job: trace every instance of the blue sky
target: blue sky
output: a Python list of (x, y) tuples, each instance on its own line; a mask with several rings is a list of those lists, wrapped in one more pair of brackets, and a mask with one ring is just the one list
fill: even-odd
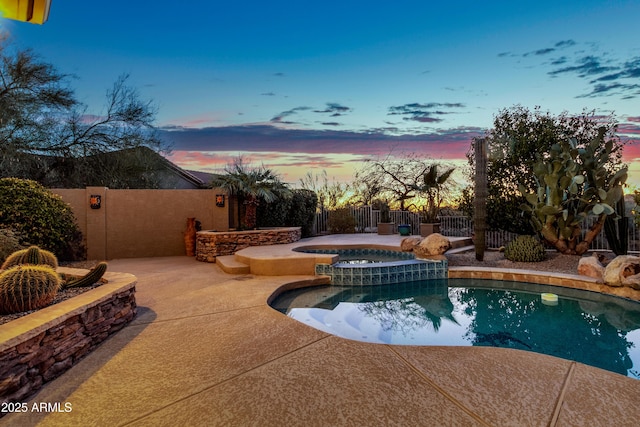
[[(2, 20), (0, 24), (18, 46), (31, 48), (63, 72), (76, 75), (72, 83), (79, 99), (88, 105), (90, 114), (100, 114), (105, 92), (120, 74), (126, 73), (143, 98), (151, 99), (158, 105), (158, 124), (173, 147), (172, 160), (187, 169), (218, 170), (234, 155), (242, 154), (277, 170), (292, 183), (308, 171), (323, 171), (339, 180), (348, 179), (364, 157), (390, 152), (418, 152), (457, 163), (468, 149), (470, 139), (490, 127), (499, 110), (519, 104), (532, 109), (539, 105), (543, 111), (579, 113), (586, 109), (602, 114), (616, 113), (624, 135), (632, 141), (624, 156), (630, 162), (639, 157), (640, 105), (640, 45), (637, 34), (640, 1), (463, 1), (441, 2), (417, 1), (232, 2), (204, 1), (180, 2), (136, 2), (116, 0), (107, 3), (53, 0), (48, 23), (41, 26)], [(640, 185), (640, 162), (633, 162), (631, 184)]]

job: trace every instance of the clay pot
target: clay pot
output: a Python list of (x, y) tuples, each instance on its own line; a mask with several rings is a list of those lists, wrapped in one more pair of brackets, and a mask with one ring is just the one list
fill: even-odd
[(196, 242), (196, 218), (187, 218), (187, 228), (184, 234), (185, 250), (187, 256), (195, 256)]

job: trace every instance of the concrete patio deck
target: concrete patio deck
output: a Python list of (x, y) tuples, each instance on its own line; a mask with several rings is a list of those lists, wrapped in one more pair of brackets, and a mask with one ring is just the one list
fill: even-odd
[(270, 308), (265, 301), (276, 289), (290, 282), (317, 280), (311, 276), (267, 276), (225, 274), (217, 265), (198, 262), (186, 257), (111, 260), (109, 269), (137, 275), (138, 316), (133, 322), (60, 377), (46, 386), (27, 403), (71, 403), (72, 412), (10, 414), (0, 419), (0, 426), (200, 426), (352, 425), (497, 426), (636, 426), (640, 417), (640, 381), (570, 361), (523, 351), (481, 347), (408, 347), (369, 344), (337, 338), (304, 325)]

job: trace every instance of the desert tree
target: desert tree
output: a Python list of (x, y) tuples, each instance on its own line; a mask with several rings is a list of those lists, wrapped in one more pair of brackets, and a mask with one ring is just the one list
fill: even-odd
[(420, 156), (414, 153), (395, 155), (391, 152), (384, 156), (365, 160), (361, 168), (355, 174), (355, 188), (370, 188), (376, 190), (367, 196), (372, 200), (377, 199), (385, 199), (390, 201), (392, 205), (401, 210), (417, 209), (428, 204), (431, 196), (439, 207), (453, 182), (449, 178), (453, 172), (453, 168), (449, 167), (443, 162)]
[(77, 101), (69, 83), (72, 76), (61, 73), (52, 65), (44, 61), (32, 51), (15, 49), (5, 40), (0, 40), (0, 176), (10, 176), (35, 179), (47, 186), (85, 187), (101, 180), (99, 175), (112, 173), (102, 159), (102, 154), (139, 147), (147, 147), (159, 153), (168, 152), (169, 146), (159, 138), (154, 123), (157, 110), (151, 101), (142, 100), (137, 90), (127, 84), (129, 76), (121, 75), (107, 92), (104, 110), (98, 114), (89, 114), (87, 107)]
[(14, 51), (5, 39), (0, 39), (0, 173), (2, 177), (18, 176), (26, 172), (42, 169), (42, 165), (32, 159), (28, 154), (35, 152), (42, 153), (50, 139), (51, 129), (55, 128), (59, 122), (77, 103), (67, 81), (69, 76), (58, 72), (52, 65), (43, 61), (30, 50)]
[(313, 191), (317, 196), (319, 210), (323, 209), (334, 210), (346, 204), (355, 203), (350, 196), (351, 190), (351, 185), (347, 183), (343, 183), (338, 181), (334, 178), (330, 180), (327, 171), (323, 170), (322, 172), (314, 174), (313, 172), (309, 171), (299, 180), (299, 184), (302, 189)]

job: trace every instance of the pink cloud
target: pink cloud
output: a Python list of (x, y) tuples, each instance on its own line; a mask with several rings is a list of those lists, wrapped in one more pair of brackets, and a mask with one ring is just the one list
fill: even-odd
[(482, 130), (478, 128), (465, 128), (445, 130), (427, 134), (391, 135), (381, 131), (359, 132), (324, 130), (285, 129), (269, 125), (244, 125), (246, 126), (215, 127), (196, 129), (164, 130), (163, 136), (171, 142), (175, 150), (192, 151), (210, 151), (261, 152), (323, 154), (382, 155), (390, 151), (411, 152), (428, 155), (434, 158), (444, 158), (457, 159), (464, 158), (473, 137), (482, 135)]
[(186, 169), (210, 170), (221, 169), (232, 161), (232, 156), (228, 155), (220, 155), (216, 153), (192, 151), (172, 151), (171, 154), (167, 156), (170, 161)]
[(179, 118), (170, 121), (163, 125), (168, 127), (191, 128), (199, 128), (216, 124), (221, 122), (220, 114), (210, 113), (203, 113), (201, 114), (187, 117)]

